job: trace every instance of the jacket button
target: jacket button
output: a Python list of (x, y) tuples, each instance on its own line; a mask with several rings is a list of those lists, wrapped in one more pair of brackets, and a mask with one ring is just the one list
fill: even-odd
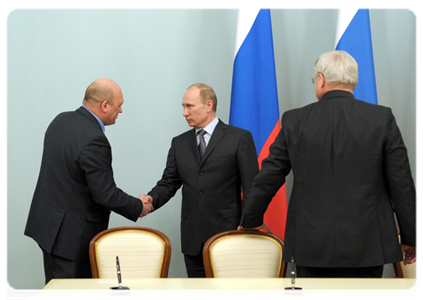
[(199, 195), (202, 195), (204, 193), (201, 191), (200, 190)]

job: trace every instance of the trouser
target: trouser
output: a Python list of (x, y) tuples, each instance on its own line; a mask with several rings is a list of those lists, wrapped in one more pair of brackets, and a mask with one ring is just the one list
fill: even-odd
[(199, 255), (190, 256), (192, 255), (186, 255), (184, 254), (185, 263), (188, 277), (191, 278), (202, 278), (206, 277), (205, 272), (202, 253), (201, 251)]
[(74, 261), (52, 254), (48, 253), (42, 249), (43, 253), (44, 264), (45, 280), (46, 285), (52, 278), (92, 278), (91, 267), (89, 262), (82, 262)]
[(296, 266), (297, 277), (322, 278), (381, 278), (383, 271), (383, 266), (370, 267), (354, 268), (326, 268), (310, 267)]

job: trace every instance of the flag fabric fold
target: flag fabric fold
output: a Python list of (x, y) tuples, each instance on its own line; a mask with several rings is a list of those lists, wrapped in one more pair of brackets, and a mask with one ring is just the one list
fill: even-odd
[[(261, 161), (269, 155), (269, 147), (273, 142), (280, 130), (278, 97), (273, 45), (271, 18), (269, 9), (262, 9), (258, 11), (244, 10), (239, 11), (237, 28), (236, 53), (234, 61), (231, 98), (230, 115), (229, 124), (249, 130), (252, 134), (255, 142), (260, 167), (261, 169)], [(284, 238), (287, 209), (285, 184), (275, 195), (264, 216), (264, 221), (271, 229), (275, 235)]]
[(343, 50), (349, 53), (357, 61), (359, 77), (358, 80), (358, 85), (354, 91), (354, 95), (357, 99), (378, 105), (374, 65), (370, 21), (369, 10), (367, 9), (350, 10), (346, 9), (341, 9), (338, 13), (338, 20), (335, 50)]

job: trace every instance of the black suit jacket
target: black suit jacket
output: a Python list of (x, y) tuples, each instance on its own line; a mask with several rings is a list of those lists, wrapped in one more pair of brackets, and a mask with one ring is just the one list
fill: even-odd
[(90, 261), (88, 252), (90, 240), (101, 231), (107, 229), (111, 210), (136, 222), (142, 210), (142, 202), (137, 198), (128, 195), (116, 187), (113, 177), (111, 147), (98, 122), (92, 114), (82, 106), (77, 111), (61, 113), (52, 121), (45, 134), (43, 155), (39, 177), (33, 198), (24, 234), (31, 237), (46, 251), (65, 258), (78, 261)]
[[(153, 208), (158, 209), (170, 200), (182, 185), (181, 237), (182, 253), (189, 255), (195, 255), (199, 254), (204, 243), (212, 236), (218, 233), (229, 230), (235, 230), (239, 224), (242, 213), (242, 205), (247, 201), (252, 181), (258, 170), (257, 154), (252, 136), (250, 132), (233, 126), (227, 125), (219, 121), (213, 133), (205, 152), (203, 160), (200, 159), (194, 128), (174, 138), (169, 151), (166, 166), (162, 178), (149, 193), (154, 199)], [(241, 186), (243, 192), (244, 202), (241, 198)]]
[(270, 150), (269, 157), (263, 162), (260, 174), (255, 178), (250, 196), (251, 205), (245, 212), (243, 227), (254, 227), (262, 224), (262, 216), (277, 189), (284, 183), (285, 177), (292, 168), (294, 180), (288, 211), (285, 239), (284, 260), (289, 262), (293, 256), (298, 265), (316, 267), (362, 267), (375, 266), (402, 260), (394, 216), (394, 209), (398, 220), (403, 243), (410, 246), (415, 246), (415, 189), (409, 166), (407, 154), (400, 132), (390, 109), (356, 100), (352, 94), (344, 91), (334, 91), (327, 93), (319, 102), (287, 112), (282, 116), (282, 128)]

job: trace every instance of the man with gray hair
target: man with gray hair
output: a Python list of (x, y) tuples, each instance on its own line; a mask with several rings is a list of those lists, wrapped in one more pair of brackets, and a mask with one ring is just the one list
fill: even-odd
[[(283, 261), (296, 261), (298, 277), (382, 277), (384, 264), (401, 261), (405, 252), (404, 264), (416, 262), (416, 194), (406, 149), (394, 117), (390, 108), (371, 104), (355, 99), (353, 93), (358, 81), (358, 65), (348, 53), (341, 51), (332, 51), (322, 54), (315, 64), (315, 76), (312, 80), (318, 102), (283, 113), (281, 131), (270, 148), (270, 154), (262, 164), (262, 169), (253, 182), (248, 203), (243, 213), (242, 228), (262, 228), (264, 211), (292, 168), (294, 180), (288, 210)], [(401, 246), (398, 239), (395, 215), (401, 232)]]

